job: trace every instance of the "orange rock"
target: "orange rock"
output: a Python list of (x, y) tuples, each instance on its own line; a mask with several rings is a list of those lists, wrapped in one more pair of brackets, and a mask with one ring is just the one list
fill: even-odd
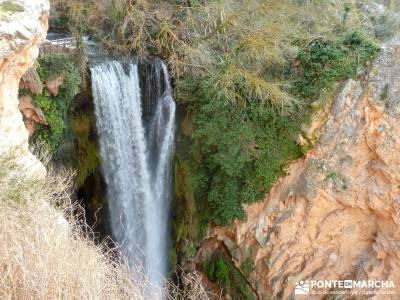
[(19, 85), (19, 89), (25, 89), (31, 91), (33, 94), (38, 95), (42, 94), (43, 85), (39, 76), (35, 68), (33, 67), (32, 67), (23, 75), (20, 81)]
[[(213, 228), (211, 236), (223, 242), (230, 238), (228, 250), (238, 249), (244, 254), (239, 257), (231, 254), (234, 263), (239, 266), (245, 258), (251, 255), (256, 267), (248, 279), (261, 300), (283, 292), (283, 300), (293, 295), (296, 282), (302, 280), (390, 280), (394, 282), (397, 298), (389, 296), (375, 299), (397, 299), (400, 294), (400, 123), (400, 59), (397, 54), (400, 50), (400, 40), (395, 40), (386, 46), (364, 81), (349, 80), (334, 102), (325, 124), (319, 130), (319, 139), (314, 149), (303, 158), (293, 163), (286, 177), (280, 179), (265, 198), (264, 202), (246, 206), (247, 222), (235, 222), (231, 228)], [(313, 299), (322, 299), (323, 295), (315, 295)], [(381, 100), (383, 94), (388, 95)]]
[(24, 122), (26, 126), (29, 133), (29, 136), (32, 136), (34, 132), (35, 128), (35, 124), (37, 124), (48, 125), (44, 114), (42, 110), (39, 108), (33, 105), (33, 102), (31, 96), (27, 95), (19, 97), (19, 104), (18, 106), (20, 110), (24, 117)]
[(45, 82), (46, 88), (50, 95), (53, 96), (58, 96), (60, 86), (64, 83), (65, 77), (65, 75), (64, 74), (60, 74), (59, 76), (51, 80)]

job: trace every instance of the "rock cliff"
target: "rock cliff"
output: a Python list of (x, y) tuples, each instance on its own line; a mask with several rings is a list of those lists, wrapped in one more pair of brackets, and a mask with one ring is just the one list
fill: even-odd
[[(251, 257), (255, 265), (248, 280), (261, 299), (272, 299), (278, 294), (286, 300), (293, 295), (296, 282), (303, 280), (393, 280), (396, 294), (400, 293), (400, 67), (400, 39), (398, 38), (384, 47), (379, 57), (361, 81), (348, 81), (334, 102), (325, 124), (319, 129), (321, 134), (315, 148), (289, 167), (288, 175), (276, 183), (263, 202), (246, 207), (248, 217), (246, 222), (237, 222), (230, 229), (214, 228), (212, 237), (222, 241), (229, 252), (236, 266), (240, 268), (246, 258)], [(380, 295), (376, 299), (391, 299)], [(316, 295), (315, 299), (324, 298)]]
[(49, 4), (48, 0), (0, 0), (0, 155), (6, 153), (12, 150), (17, 158), (18, 163), (26, 167), (26, 170), (39, 174), (45, 174), (45, 170), (43, 166), (29, 151), (28, 146), (28, 133), (23, 122), (23, 119), (18, 107), (18, 89), (21, 77), (34, 63), (39, 51), (39, 46), (44, 39), (48, 28), (48, 24)]

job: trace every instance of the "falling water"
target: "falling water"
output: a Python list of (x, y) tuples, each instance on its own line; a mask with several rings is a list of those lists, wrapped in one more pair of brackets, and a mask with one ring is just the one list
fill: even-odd
[(137, 62), (122, 63), (115, 60), (91, 66), (93, 92), (96, 118), (103, 172), (107, 187), (109, 222), (114, 240), (121, 245), (123, 251), (132, 265), (141, 265), (146, 269), (151, 282), (160, 287), (167, 268), (167, 252), (168, 218), (171, 190), (171, 159), (174, 143), (175, 119), (175, 106), (166, 66), (162, 61), (157, 60), (143, 65), (143, 69), (151, 70), (142, 77)]

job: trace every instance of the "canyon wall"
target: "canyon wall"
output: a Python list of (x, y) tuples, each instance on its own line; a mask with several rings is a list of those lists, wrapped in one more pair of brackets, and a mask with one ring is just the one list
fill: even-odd
[(49, 4), (48, 0), (10, 0), (6, 1), (0, 0), (0, 155), (8, 154), (11, 150), (17, 159), (17, 163), (24, 167), (28, 171), (39, 175), (45, 175), (45, 170), (43, 166), (30, 152), (28, 148), (28, 132), (24, 124), (22, 116), (18, 107), (19, 102), (18, 97), (18, 89), (21, 77), (32, 66), (39, 53), (39, 46), (45, 38), (48, 27)]
[[(316, 147), (302, 158), (290, 166), (287, 176), (276, 183), (263, 202), (246, 207), (248, 221), (235, 223), (230, 229), (214, 228), (210, 239), (221, 241), (230, 254), (235, 265), (240, 268), (244, 261), (250, 257), (254, 264), (248, 280), (261, 299), (270, 299), (278, 295), (285, 299), (293, 297), (296, 282), (303, 280), (341, 280), (345, 279), (360, 280), (393, 280), (396, 294), (400, 293), (400, 106), (400, 39), (398, 38), (383, 47), (379, 58), (360, 81), (349, 80), (334, 102), (325, 124), (319, 129), (321, 133)], [(324, 298), (316, 294), (315, 299)], [(376, 296), (379, 300), (384, 296)]]

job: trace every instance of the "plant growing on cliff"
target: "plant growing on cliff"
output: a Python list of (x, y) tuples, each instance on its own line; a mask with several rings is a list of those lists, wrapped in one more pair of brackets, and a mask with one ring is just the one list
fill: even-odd
[(243, 219), (245, 215), (241, 204), (259, 200), (279, 176), (284, 174), (286, 162), (301, 156), (301, 149), (295, 142), (296, 135), (299, 131), (299, 120), (294, 117), (277, 114), (273, 108), (260, 106), (254, 103), (244, 107), (231, 105), (218, 99), (205, 87), (200, 87), (195, 94), (197, 98), (192, 100), (191, 109), (197, 113), (193, 115), (193, 120), (196, 130), (192, 136), (191, 152), (195, 173), (206, 173), (207, 181), (195, 187), (197, 199), (206, 199), (212, 220), (219, 225), (226, 225), (236, 218)]
[(358, 71), (365, 66), (367, 62), (372, 60), (376, 56), (380, 49), (377, 44), (372, 41), (364, 34), (357, 31), (348, 34), (343, 38), (339, 38), (331, 40), (325, 39), (317, 39), (313, 41), (306, 47), (300, 50), (298, 54), (297, 59), (300, 69), (296, 75), (293, 85), (293, 93), (309, 102), (317, 100), (320, 95), (321, 91), (332, 88), (334, 83), (340, 81), (356, 76)]
[(54, 153), (61, 143), (63, 139), (66, 129), (68, 129), (68, 115), (75, 96), (79, 90), (80, 76), (77, 68), (73, 63), (70, 57), (63, 55), (47, 55), (38, 60), (40, 65), (38, 72), (40, 77), (43, 82), (53, 80), (61, 75), (65, 78), (61, 86), (57, 96), (50, 96), (44, 87), (42, 95), (33, 97), (33, 103), (43, 111), (49, 126), (39, 126), (32, 139), (34, 143), (44, 145), (50, 153)]
[(220, 254), (217, 250), (217, 254), (216, 254), (208, 260), (204, 262), (202, 266), (203, 270), (211, 281), (219, 284), (222, 290), (225, 295), (229, 295), (235, 297), (232, 299), (244, 299), (255, 300), (256, 297), (245, 278), (239, 270), (234, 266), (229, 257), (225, 254)]
[(133, 53), (140, 56), (157, 55), (166, 59), (173, 74), (176, 85), (176, 99), (188, 108), (194, 125), (193, 133), (188, 137), (190, 170), (197, 205), (208, 219), (219, 225), (227, 225), (235, 219), (246, 217), (242, 204), (260, 200), (278, 178), (284, 174), (288, 163), (302, 155), (302, 149), (295, 141), (310, 118), (310, 103), (318, 99), (323, 92), (332, 88), (337, 82), (356, 76), (357, 72), (377, 53), (378, 48), (366, 35), (373, 35), (376, 21), (370, 11), (367, 16), (360, 1), (310, 1), (272, 0), (262, 1), (252, 0), (190, 1), (186, 2), (149, 0), (129, 1), (122, 0), (81, 2), (71, 0), (68, 7), (72, 26), (90, 35), (102, 45), (105, 52), (129, 55)]
[(318, 99), (322, 91), (331, 89), (335, 83), (356, 76), (359, 69), (376, 56), (380, 48), (366, 36), (358, 32), (352, 32), (342, 37), (340, 36), (332, 40), (317, 39), (300, 50), (297, 59), (297, 69), (288, 68), (289, 72), (288, 80), (292, 81), (291, 93), (303, 104), (290, 112), (282, 112), (273, 105), (254, 102), (248, 102), (245, 106), (231, 103), (213, 89), (213, 80), (200, 83), (192, 77), (180, 82), (179, 90), (184, 95), (191, 94), (188, 106), (192, 113), (195, 130), (192, 135), (191, 156), (194, 173), (206, 174), (207, 181), (200, 181), (196, 189), (196, 197), (202, 201), (206, 201), (208, 209), (207, 213), (217, 225), (226, 225), (235, 219), (243, 219), (245, 215), (241, 204), (260, 200), (278, 178), (284, 174), (287, 163), (303, 155), (301, 147), (296, 143), (296, 139), (301, 132), (302, 126), (312, 112), (309, 104)]

